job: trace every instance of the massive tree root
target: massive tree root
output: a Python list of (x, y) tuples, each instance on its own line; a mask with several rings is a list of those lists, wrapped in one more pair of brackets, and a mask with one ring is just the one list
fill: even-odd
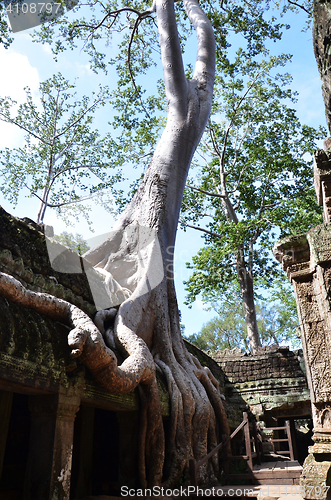
[[(113, 230), (112, 236), (99, 246), (88, 252), (84, 257), (103, 275), (111, 290), (111, 280), (131, 294), (117, 309), (109, 301), (109, 310), (99, 312), (95, 318), (96, 326), (87, 315), (71, 304), (48, 295), (29, 291), (8, 275), (0, 274), (0, 293), (10, 299), (69, 324), (74, 328), (68, 335), (73, 357), (78, 357), (90, 370), (98, 383), (110, 391), (120, 393), (132, 391), (138, 386), (142, 400), (139, 461), (140, 482), (143, 487), (162, 484), (169, 487), (178, 484), (190, 458), (201, 459), (219, 442), (222, 434), (228, 434), (229, 430), (216, 379), (186, 350), (180, 331), (178, 310), (173, 280), (173, 251), (183, 193), (190, 164), (210, 113), (215, 69), (215, 51), (213, 29), (196, 0), (184, 0), (185, 9), (197, 33), (198, 47), (195, 70), (191, 81), (186, 79), (177, 29), (173, 0), (156, 0), (156, 6), (168, 109), (167, 124), (141, 185)], [(160, 371), (167, 382), (170, 399), (170, 423), (164, 432), (155, 370)], [(218, 461), (216, 455), (208, 464), (198, 470), (201, 483), (209, 483), (218, 474)], [(113, 350), (121, 353), (124, 361), (119, 367)]]
[[(162, 483), (167, 486), (177, 484), (190, 458), (201, 459), (218, 443), (222, 434), (228, 434), (229, 430), (217, 382), (208, 368), (203, 368), (197, 359), (187, 351), (180, 332), (179, 315), (172, 272), (172, 254), (162, 241), (162, 227), (147, 230), (141, 223), (146, 224), (150, 213), (146, 209), (145, 195), (150, 191), (147, 187), (155, 175), (147, 175), (143, 184), (130, 204), (135, 204), (137, 210), (131, 210), (130, 205), (118, 223), (111, 237), (99, 247), (88, 252), (85, 256), (97, 269), (102, 266), (104, 275), (112, 276), (124, 287), (132, 291), (132, 296), (122, 304), (116, 314), (114, 309), (98, 312), (95, 321), (104, 335), (105, 342), (126, 356), (131, 352), (126, 361), (132, 366), (129, 359), (136, 354), (130, 346), (131, 340), (135, 335), (146, 343), (154, 360), (155, 366), (166, 380), (170, 397), (170, 422), (168, 433), (164, 437), (156, 379), (144, 381), (140, 378), (143, 406), (140, 439), (140, 482), (144, 486)], [(218, 463), (216, 455), (212, 462), (199, 471), (201, 481), (206, 483), (218, 475)], [(94, 375), (103, 386), (110, 375), (93, 370)], [(160, 278), (160, 266), (163, 271), (163, 279), (155, 281), (156, 267)], [(121, 271), (119, 262), (123, 262), (123, 277)], [(89, 360), (84, 355), (84, 362), (89, 366)], [(138, 353), (136, 359), (145, 362)], [(137, 366), (137, 374), (143, 370)], [(75, 348), (79, 345), (76, 337)]]
[[(142, 403), (139, 441), (139, 468), (140, 482), (143, 487), (162, 484), (169, 486), (177, 484), (190, 458), (202, 459), (218, 442), (220, 432), (228, 434), (228, 426), (218, 388), (218, 384), (209, 370), (202, 367), (197, 359), (188, 353), (181, 337), (178, 312), (173, 282), (165, 279), (160, 286), (149, 293), (151, 301), (149, 313), (154, 316), (153, 328), (155, 336), (151, 352), (143, 340), (124, 324), (120, 306), (112, 336), (126, 358), (119, 367), (114, 352), (106, 346), (107, 339), (106, 330), (103, 335), (88, 316), (77, 307), (63, 300), (47, 294), (27, 290), (20, 282), (8, 274), (0, 273), (0, 294), (10, 300), (72, 326), (68, 341), (72, 349), (72, 357), (79, 357), (100, 384), (111, 392), (124, 393), (132, 391), (140, 384), (140, 392)], [(170, 398), (170, 431), (165, 442), (159, 396), (155, 372), (157, 368), (162, 373), (167, 381)], [(218, 464), (215, 458), (211, 467), (200, 470), (201, 482), (207, 483), (218, 474)], [(146, 307), (146, 296), (142, 302)], [(168, 294), (163, 293), (166, 285)], [(108, 314), (103, 316), (107, 323)], [(123, 304), (124, 311), (128, 304)], [(139, 318), (142, 323), (145, 319)]]

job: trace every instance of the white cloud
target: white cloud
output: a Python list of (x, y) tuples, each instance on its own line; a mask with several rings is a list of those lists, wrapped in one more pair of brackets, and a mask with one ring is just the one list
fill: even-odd
[(46, 44), (46, 43), (41, 45), (42, 51), (46, 53), (47, 55), (51, 55), (51, 56), (53, 55), (52, 50), (50, 44)]
[[(39, 77), (38, 70), (31, 65), (27, 56), (10, 50), (7, 50), (0, 46), (0, 56), (2, 75), (0, 82), (0, 97), (8, 96), (20, 103), (25, 102), (25, 94), (24, 87), (29, 86), (33, 94), (37, 93), (39, 85)], [(15, 126), (0, 122), (0, 147), (15, 147), (22, 141), (22, 134)]]
[(77, 72), (79, 76), (93, 75), (93, 72), (89, 64), (85, 64), (77, 63), (76, 61), (75, 65)]

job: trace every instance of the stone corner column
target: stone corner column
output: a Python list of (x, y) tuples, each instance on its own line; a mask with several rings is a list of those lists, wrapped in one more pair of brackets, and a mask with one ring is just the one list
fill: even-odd
[[(310, 498), (314, 500), (321, 499), (330, 498), (330, 494), (329, 490), (331, 485), (331, 427), (329, 421), (324, 428), (319, 418), (324, 414), (325, 409), (321, 408), (326, 405), (317, 405), (313, 404), (313, 408), (315, 415), (313, 415), (314, 425), (314, 434), (313, 439), (315, 443), (307, 450), (310, 452), (303, 465), (303, 471), (300, 480), (300, 485), (304, 494), (304, 498)], [(328, 414), (331, 415), (329, 407)]]
[(324, 146), (325, 150), (317, 150), (314, 154), (314, 183), (317, 200), (319, 205), (323, 207), (323, 219), (324, 223), (329, 223), (331, 218), (331, 149), (331, 138), (327, 138), (324, 142)]
[(326, 224), (315, 227), (304, 235), (289, 237), (282, 240), (275, 245), (274, 252), (275, 257), (282, 263), (293, 286), (297, 305), (307, 377), (310, 392), (314, 430), (313, 440), (315, 444), (309, 448), (309, 454), (304, 463), (303, 470), (300, 480), (300, 493), (305, 499), (320, 500), (329, 497), (328, 490), (331, 485), (331, 224)]
[(70, 494), (70, 485), (73, 447), (74, 429), (74, 423), (77, 411), (79, 410), (81, 397), (80, 395), (71, 390), (64, 390), (59, 392), (55, 426), (51, 476), (50, 487), (50, 500), (69, 500)]
[(23, 500), (70, 500), (70, 484), (73, 446), (74, 424), (76, 414), (80, 406), (82, 388), (80, 383), (75, 386), (59, 387), (59, 394), (30, 396), (31, 427), (29, 453), (26, 474)]

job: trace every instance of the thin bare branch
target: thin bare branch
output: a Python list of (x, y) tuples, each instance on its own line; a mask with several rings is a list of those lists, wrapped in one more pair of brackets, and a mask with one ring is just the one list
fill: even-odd
[(183, 221), (179, 221), (179, 223), (187, 227), (195, 229), (203, 232), (215, 237), (219, 239), (222, 239), (223, 237), (222, 235), (215, 233), (204, 228), (202, 228), (198, 226), (191, 225)]
[[(23, 130), (34, 137), (35, 138), (40, 141), (44, 144), (48, 146), (51, 146), (51, 143), (40, 137), (29, 129), (4, 114), (5, 113), (0, 112), (0, 116), (0, 120), (9, 123), (11, 123), (17, 126), (21, 129)], [(1, 118), (2, 115), (3, 118)]]
[[(55, 174), (53, 176), (50, 183), (49, 187), (50, 189), (56, 179), (58, 177), (64, 173), (71, 170), (76, 170), (84, 168), (91, 170), (93, 167), (97, 167), (94, 165), (87, 165), (83, 164), (85, 165), (71, 166), (67, 167), (61, 170), (60, 170)], [(92, 171), (91, 171), (92, 173), (94, 172)]]
[(212, 143), (215, 151), (218, 157), (221, 157), (221, 154), (216, 137), (214, 129), (210, 120), (209, 119), (209, 124), (208, 128)]
[(26, 187), (30, 190), (31, 194), (32, 195), (39, 199), (46, 207), (53, 208), (59, 208), (63, 206), (81, 202), (92, 199), (93, 198), (100, 194), (101, 193), (94, 193), (90, 195), (85, 196), (78, 199), (67, 201), (69, 202), (64, 202), (55, 204), (51, 204), (46, 201), (46, 202), (36, 193), (33, 191), (26, 185)]
[(140, 93), (136, 84), (131, 65), (131, 49), (135, 34), (138, 29), (139, 25), (143, 18), (147, 17), (144, 12), (142, 15), (138, 16), (133, 27), (130, 39), (128, 46), (127, 59), (127, 63), (130, 76), (133, 85), (135, 90), (135, 92), (139, 98), (141, 105), (145, 112), (147, 117), (150, 118), (150, 115), (145, 106), (141, 97)]
[(123, 12), (130, 12), (134, 13), (139, 16), (142, 14), (138, 10), (128, 7), (124, 7), (114, 11), (108, 12), (98, 24), (94, 26), (85, 23), (79, 24), (74, 25), (71, 29), (69, 34), (72, 34), (73, 30), (79, 28), (88, 28), (93, 30), (94, 31), (101, 27), (106, 20), (107, 19), (114, 16), (117, 18), (118, 15)]
[(222, 194), (214, 193), (209, 192), (201, 189), (194, 186), (193, 186), (186, 184), (186, 188), (187, 187), (194, 190), (198, 191), (209, 196), (214, 197), (225, 198), (226, 196)]
[(94, 107), (99, 103), (108, 99), (108, 97), (103, 97), (105, 98), (100, 98), (95, 101), (82, 113), (81, 114), (76, 120), (67, 126), (64, 130), (57, 134), (54, 138), (54, 140), (58, 138), (64, 134), (74, 126)]
[(298, 7), (305, 11), (307, 14), (311, 15), (311, 12), (302, 5), (297, 3), (298, 2), (291, 1), (293, 0), (288, 0), (289, 3)]

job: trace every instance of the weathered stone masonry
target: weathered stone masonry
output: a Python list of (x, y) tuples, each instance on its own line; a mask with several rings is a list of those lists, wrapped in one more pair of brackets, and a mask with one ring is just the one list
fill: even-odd
[[(139, 399), (137, 391), (124, 395), (111, 394), (98, 386), (79, 360), (71, 360), (67, 338), (69, 330), (66, 326), (0, 297), (0, 499), (61, 500), (79, 497), (93, 493), (102, 494), (117, 494), (120, 484), (134, 484), (136, 479), (137, 432), (139, 419)], [(85, 274), (57, 273), (50, 264), (44, 235), (32, 225), (16, 219), (0, 209), (0, 270), (12, 275), (30, 289), (49, 293), (75, 304), (91, 316), (96, 311)], [(103, 445), (101, 437), (96, 441), (99, 426), (111, 440), (107, 445), (110, 452), (98, 457), (98, 453)], [(71, 267), (72, 260), (78, 258), (72, 252), (67, 251), (60, 256), (62, 268)], [(160, 380), (160, 390), (163, 414), (168, 415), (168, 396)], [(98, 468), (102, 470), (104, 461), (110, 472), (101, 479)], [(92, 458), (96, 463), (94, 469)]]
[(310, 416), (310, 397), (304, 370), (305, 370), (302, 353), (290, 351), (288, 347), (274, 346), (270, 348), (265, 348), (258, 354), (253, 356), (238, 350), (230, 351), (219, 351), (213, 355), (213, 359), (219, 364), (226, 376), (225, 389), (226, 399), (231, 406), (239, 405), (241, 410), (244, 401), (250, 411), (260, 419), (265, 420), (267, 424), (272, 426), (275, 422), (271, 418), (284, 417)]
[(331, 486), (331, 226), (330, 222), (331, 198), (331, 151), (317, 151), (314, 168), (315, 186), (318, 201), (323, 207), (323, 214), (324, 224), (311, 229), (307, 234), (285, 238), (276, 244), (274, 251), (275, 256), (283, 265), (294, 287), (300, 323), (303, 347), (307, 370), (307, 377), (310, 390), (314, 428), (314, 446), (310, 447), (308, 456), (305, 462), (301, 482), (305, 489), (307, 498), (320, 498), (327, 495), (325, 489), (321, 496), (320, 487)]

